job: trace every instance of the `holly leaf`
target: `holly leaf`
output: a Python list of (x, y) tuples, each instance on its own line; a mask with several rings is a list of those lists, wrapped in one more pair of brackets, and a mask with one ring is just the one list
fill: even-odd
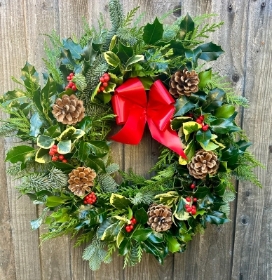
[(132, 233), (131, 238), (139, 242), (145, 241), (148, 237), (152, 234), (153, 230), (149, 228), (140, 228), (136, 230)]
[(68, 200), (69, 200), (69, 197), (62, 195), (64, 196), (48, 196), (46, 202), (46, 206), (50, 208), (53, 208), (63, 204)]
[(110, 204), (116, 208), (119, 209), (127, 209), (131, 203), (129, 199), (121, 195), (113, 193), (110, 198)]
[(73, 59), (80, 59), (82, 54), (83, 54), (83, 50), (80, 44), (77, 44), (70, 38), (66, 39), (63, 39), (63, 46), (65, 50), (69, 50), (71, 54)]
[(57, 141), (66, 140), (67, 140), (71, 139), (73, 134), (76, 132), (76, 128), (72, 126), (70, 127), (69, 127), (61, 133), (59, 137), (58, 136)]
[(144, 60), (144, 56), (142, 55), (137, 55), (130, 57), (126, 63), (126, 68), (131, 65), (135, 64), (136, 63)]
[(172, 253), (178, 252), (180, 249), (180, 244), (176, 238), (170, 235), (166, 235), (167, 246), (169, 251)]
[(184, 159), (184, 158), (180, 156), (179, 159), (179, 164), (184, 165), (185, 165), (189, 162), (190, 162), (193, 157), (194, 157), (196, 149), (195, 145), (195, 141), (193, 139), (186, 147), (184, 151), (185, 155), (186, 153), (187, 159)]
[(120, 65), (121, 63), (121, 62), (118, 56), (114, 53), (110, 51), (108, 51), (104, 53), (104, 57), (107, 62), (110, 66), (114, 67), (114, 68)]
[(212, 134), (210, 130), (205, 131), (199, 130), (196, 134), (196, 140), (201, 144), (202, 144), (203, 147), (207, 147), (212, 137)]
[(200, 80), (199, 85), (198, 85), (200, 89), (204, 89), (211, 81), (212, 76), (212, 72), (210, 68), (209, 70), (206, 70), (199, 73), (198, 76)]
[(201, 45), (196, 48), (197, 49), (201, 50), (201, 53), (199, 58), (206, 61), (213, 61), (217, 59), (224, 51), (222, 50), (221, 46), (219, 46), (211, 42), (210, 43), (206, 43)]
[[(132, 56), (133, 58), (133, 49), (132, 47), (123, 45), (119, 40), (117, 47), (117, 53), (117, 54), (120, 60), (124, 63), (126, 63)], [(116, 52), (115, 50), (113, 50), (111, 51)]]
[(176, 117), (183, 116), (183, 115), (191, 110), (196, 107), (196, 105), (189, 101), (185, 96), (182, 96), (178, 99), (177, 99), (174, 105), (175, 105), (176, 111), (174, 116)]
[(60, 154), (66, 154), (71, 152), (72, 144), (71, 140), (61, 140), (57, 145), (57, 152)]
[(190, 122), (183, 123), (183, 130), (185, 137), (186, 143), (189, 140), (190, 134), (194, 132), (199, 130), (202, 126), (196, 122), (192, 121), (188, 121)]
[(225, 213), (220, 212), (216, 211), (213, 211), (213, 212), (204, 216), (206, 221), (212, 224), (217, 224), (215, 225), (223, 224), (229, 222), (229, 218), (228, 220), (225, 216)]
[(55, 141), (54, 140), (54, 139), (48, 136), (44, 135), (39, 135), (37, 139), (37, 146), (39, 146), (41, 148), (45, 149), (49, 149), (53, 146)]
[(43, 163), (41, 164), (47, 163), (51, 161), (51, 158), (48, 153), (48, 149), (46, 149), (40, 148), (36, 153), (35, 157), (35, 161), (39, 163)]
[(137, 221), (137, 223), (142, 224), (146, 224), (148, 220), (148, 216), (146, 210), (145, 212), (144, 208), (142, 208), (138, 209), (135, 213), (135, 218)]
[(181, 38), (184, 38), (187, 33), (195, 31), (194, 30), (195, 26), (194, 22), (191, 17), (190, 17), (188, 13), (186, 13), (188, 14), (184, 17), (180, 23), (180, 34)]
[(229, 104), (226, 104), (222, 105), (223, 106), (217, 108), (215, 112), (215, 116), (218, 118), (227, 118), (231, 117), (234, 113), (235, 111), (235, 107), (233, 105)]
[(31, 116), (30, 121), (30, 131), (29, 135), (35, 137), (36, 137), (40, 134), (40, 130), (43, 124), (43, 120), (38, 113), (39, 112), (36, 112)]
[(23, 164), (33, 159), (35, 154), (35, 149), (29, 146), (25, 145), (20, 145), (22, 146), (17, 146), (12, 148), (8, 151), (6, 156), (5, 161), (8, 161), (12, 163), (22, 162)]
[(152, 24), (148, 23), (144, 28), (143, 39), (145, 43), (150, 45), (154, 44), (160, 40), (163, 36), (163, 24), (160, 23), (157, 16)]

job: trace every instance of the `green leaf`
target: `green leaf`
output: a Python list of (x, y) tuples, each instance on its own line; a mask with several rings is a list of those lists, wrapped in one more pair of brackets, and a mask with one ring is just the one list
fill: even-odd
[(195, 196), (199, 199), (201, 199), (205, 197), (209, 194), (210, 194), (210, 189), (207, 187), (202, 187), (198, 186), (196, 192), (195, 191)]
[(40, 130), (43, 124), (43, 120), (38, 113), (39, 112), (36, 112), (31, 116), (30, 121), (30, 131), (29, 135), (35, 137), (36, 137), (40, 134)]
[(122, 64), (121, 63), (121, 62), (118, 56), (114, 53), (110, 51), (108, 51), (104, 53), (104, 57), (107, 62), (109, 65), (114, 67), (114, 68)]
[(185, 165), (189, 162), (190, 162), (193, 157), (194, 157), (196, 149), (195, 144), (194, 138), (186, 147), (184, 151), (185, 155), (186, 153), (187, 159), (186, 161), (183, 157), (180, 156), (179, 159), (179, 164), (184, 165)]
[(194, 21), (192, 19), (189, 15), (188, 12), (187, 14), (182, 20), (180, 23), (180, 34), (181, 38), (185, 37), (186, 34), (190, 32), (193, 32), (195, 27)]
[(163, 24), (160, 23), (157, 17), (156, 17), (153, 23), (151, 24), (148, 23), (144, 28), (143, 39), (145, 43), (150, 45), (154, 44), (160, 40), (163, 36)]
[(39, 89), (39, 76), (34, 66), (26, 62), (25, 66), (21, 69), (22, 74), (21, 78), (24, 82), (25, 86), (29, 92), (33, 93), (32, 94)]
[(83, 50), (79, 43), (77, 44), (70, 38), (66, 39), (63, 39), (63, 45), (64, 49), (69, 50), (71, 54), (73, 59), (80, 59), (82, 54), (83, 54)]
[(81, 129), (76, 129), (76, 130), (72, 136), (71, 139), (73, 141), (77, 140), (85, 135), (85, 131)]
[(140, 228), (136, 230), (132, 233), (131, 238), (139, 242), (145, 241), (151, 234), (153, 231), (152, 229), (148, 228)]
[(102, 157), (108, 154), (109, 150), (109, 147), (106, 141), (89, 141), (91, 142), (86, 142), (89, 150), (93, 155), (98, 157)]
[(175, 210), (173, 214), (175, 218), (181, 221), (184, 221), (189, 219), (190, 217), (189, 213), (185, 211), (185, 209), (184, 208), (186, 203), (185, 200), (186, 199), (180, 198), (178, 203), (175, 208)]
[(130, 239), (128, 238), (124, 238), (119, 247), (119, 251), (118, 251), (120, 255), (124, 256), (125, 255), (129, 252), (131, 246)]
[(51, 158), (48, 153), (49, 152), (48, 149), (46, 149), (40, 148), (36, 153), (35, 157), (35, 161), (39, 163), (43, 163), (41, 164), (47, 163), (51, 161)]
[(61, 140), (57, 145), (57, 152), (60, 154), (66, 154), (71, 152), (72, 144), (71, 140)]
[(121, 224), (123, 225), (123, 223), (119, 223), (119, 221), (115, 223), (110, 225), (111, 226), (107, 227), (100, 239), (103, 241), (111, 241), (115, 240), (116, 236), (121, 230), (122, 227)]
[(44, 131), (44, 135), (50, 136), (51, 138), (55, 138), (59, 136), (61, 133), (59, 125), (57, 124), (58, 125), (51, 126), (46, 130)]
[(189, 101), (185, 96), (182, 96), (178, 99), (177, 99), (175, 103), (176, 111), (174, 116), (177, 117), (182, 116), (188, 112), (196, 107), (196, 105)]
[[(129, 46), (126, 46), (119, 41), (117, 47), (117, 54), (120, 60), (124, 63), (126, 63), (130, 57), (131, 58), (133, 55), (133, 48)], [(116, 51), (114, 50), (112, 51), (116, 53)]]
[(69, 140), (72, 139), (73, 134), (76, 132), (76, 128), (71, 126), (72, 127), (69, 127), (65, 130), (63, 131), (59, 137), (57, 137), (57, 141), (65, 140)]
[(211, 61), (215, 60), (224, 52), (221, 47), (211, 42), (209, 43), (203, 44), (197, 47), (198, 50), (199, 48), (202, 52), (199, 58), (206, 61)]
[(218, 107), (222, 106), (222, 104), (224, 100), (226, 93), (221, 89), (216, 88), (214, 89), (208, 93), (206, 101), (203, 105), (202, 109), (206, 112), (208, 112), (218, 108)]
[(92, 126), (92, 120), (90, 116), (85, 116), (82, 121), (77, 124), (77, 126), (82, 130), (86, 132), (84, 133), (88, 133), (91, 130)]
[(226, 104), (222, 105), (223, 106), (217, 108), (215, 112), (215, 116), (218, 118), (227, 118), (231, 117), (234, 113), (235, 111), (235, 107), (233, 105), (229, 104)]
[(51, 137), (44, 135), (39, 135), (37, 139), (37, 146), (39, 146), (41, 148), (45, 149), (49, 149), (54, 145), (55, 141)]
[(68, 197), (52, 196), (48, 196), (46, 202), (46, 206), (50, 208), (56, 207), (61, 205), (65, 203), (69, 198)]
[(214, 133), (215, 132), (217, 134), (224, 134), (228, 132), (235, 132), (240, 130), (240, 128), (233, 123), (232, 119), (218, 119), (210, 123), (210, 127)]
[(111, 219), (110, 218), (105, 220), (104, 220), (98, 228), (96, 234), (97, 232), (97, 236), (100, 240), (101, 238), (108, 227), (110, 227), (113, 223)]
[(185, 136), (185, 140), (188, 141), (191, 133), (192, 133), (199, 130), (202, 126), (196, 122), (192, 121), (188, 121), (190, 122), (183, 123), (183, 131)]
[(211, 213), (206, 215), (205, 218), (206, 221), (212, 224), (217, 224), (215, 225), (223, 224), (227, 222), (229, 222), (229, 218), (228, 220), (225, 216), (225, 213), (220, 212), (216, 211), (214, 211)]
[[(109, 102), (111, 99), (111, 95), (106, 93), (110, 93), (114, 92), (115, 88), (116, 88), (116, 84), (111, 82), (108, 82), (108, 86), (106, 88), (103, 92), (102, 94), (105, 93), (108, 97), (109, 95)], [(98, 94), (101, 95), (101, 94), (102, 93)], [(106, 103), (108, 102), (103, 102)]]
[(194, 67), (197, 63), (197, 61), (200, 56), (202, 51), (199, 49), (192, 50), (186, 49), (185, 53), (185, 57), (188, 59), (191, 59), (192, 63), (193, 63), (192, 68), (194, 68)]
[(196, 139), (199, 143), (203, 145), (203, 147), (207, 147), (212, 137), (212, 134), (210, 130), (205, 131), (199, 130), (196, 135)]
[(125, 235), (124, 235), (123, 231), (119, 231), (118, 236), (117, 234), (116, 242), (117, 248), (120, 248), (120, 245), (124, 239)]
[(113, 193), (110, 198), (110, 204), (116, 208), (119, 209), (124, 209), (128, 208), (129, 205), (131, 205), (131, 203), (129, 199), (121, 195)]
[(137, 223), (142, 224), (143, 224), (143, 225), (147, 223), (148, 219), (148, 217), (147, 212), (143, 209), (145, 208), (142, 208), (138, 209), (135, 213), (135, 218), (137, 222)]
[(126, 68), (131, 65), (135, 64), (136, 63), (144, 60), (144, 56), (142, 55), (137, 55), (130, 57), (126, 63)]
[(200, 80), (199, 85), (198, 85), (200, 89), (204, 89), (211, 81), (212, 75), (212, 70), (210, 69), (208, 70), (203, 71), (198, 74)]
[(215, 150), (220, 146), (214, 143), (215, 142), (210, 141), (206, 146), (202, 143), (200, 143), (201, 147), (206, 151), (210, 151)]
[(174, 253), (179, 251), (180, 249), (180, 244), (175, 237), (171, 236), (172, 235), (167, 235), (166, 238), (168, 249), (171, 253)]
[(12, 148), (7, 152), (6, 158), (5, 160), (10, 162), (13, 163), (21, 162), (24, 163), (33, 159), (35, 154), (35, 149), (29, 146), (24, 145), (20, 145)]

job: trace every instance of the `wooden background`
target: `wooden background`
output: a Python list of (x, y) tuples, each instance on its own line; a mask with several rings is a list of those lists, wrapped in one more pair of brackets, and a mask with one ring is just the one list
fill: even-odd
[[(122, 258), (115, 256), (112, 264), (103, 266), (97, 273), (90, 271), (86, 262), (81, 259), (83, 248), (73, 248), (73, 241), (66, 237), (46, 242), (43, 246), (39, 246), (39, 232), (31, 230), (29, 221), (36, 218), (38, 211), (30, 202), (27, 197), (20, 198), (15, 188), (16, 182), (6, 175), (6, 167), (4, 161), (5, 151), (13, 144), (8, 140), (1, 139), (0, 168), (0, 280), (41, 280), (84, 279), (107, 280), (139, 279), (148, 280), (152, 279), (221, 280), (235, 279), (240, 280), (272, 280), (272, 217), (271, 213), (272, 159), (272, 111), (271, 107), (272, 71), (272, 0), (183, 0), (179, 1), (139, 0), (122, 1), (126, 12), (136, 6), (141, 6), (140, 11), (145, 13), (144, 21), (150, 21), (168, 11), (181, 8), (171, 13), (167, 21), (173, 21), (178, 16), (188, 13), (193, 16), (205, 13), (215, 13), (219, 15), (213, 21), (225, 21), (224, 27), (213, 34), (212, 40), (222, 46), (226, 53), (215, 64), (220, 73), (228, 77), (237, 93), (247, 97), (252, 107), (241, 112), (241, 124), (255, 145), (250, 149), (265, 166), (264, 170), (257, 168), (256, 172), (265, 188), (259, 189), (247, 183), (237, 185), (237, 199), (232, 205), (231, 222), (221, 227), (210, 226), (203, 235), (195, 237), (184, 254), (169, 256), (162, 267), (150, 256), (145, 256), (141, 264), (132, 268), (122, 269)], [(35, 65), (38, 70), (42, 71), (43, 44), (45, 37), (41, 34), (50, 33), (54, 28), (63, 38), (74, 34), (78, 36), (82, 33), (82, 15), (92, 24), (97, 24), (96, 19), (99, 13), (107, 14), (107, 0), (0, 0), (0, 66), (1, 92), (14, 89), (15, 84), (11, 81), (10, 76), (20, 77), (20, 70), (26, 60)], [(115, 145), (115, 160), (119, 161), (123, 170), (131, 167), (138, 173), (144, 174), (156, 159), (158, 147), (147, 134), (142, 143), (136, 147)]]

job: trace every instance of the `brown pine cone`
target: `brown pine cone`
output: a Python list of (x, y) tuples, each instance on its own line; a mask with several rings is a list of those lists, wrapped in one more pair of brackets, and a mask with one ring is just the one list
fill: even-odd
[(169, 87), (170, 85), (169, 92), (176, 98), (178, 98), (183, 95), (189, 96), (193, 93), (198, 91), (198, 87), (199, 81), (198, 75), (193, 69), (191, 72), (186, 69), (183, 69), (185, 70), (175, 72), (171, 77)]
[(52, 112), (57, 121), (62, 123), (65, 124), (71, 125), (81, 121), (84, 117), (85, 108), (83, 106), (83, 101), (80, 100), (73, 94), (69, 96), (64, 94), (61, 98), (57, 98), (54, 105), (53, 106), (53, 110)]
[(172, 213), (170, 208), (162, 204), (152, 204), (149, 208), (147, 213), (148, 215), (148, 220), (147, 224), (154, 230), (157, 232), (161, 232), (170, 229), (173, 222), (172, 219)]
[(192, 159), (190, 163), (187, 165), (189, 172), (190, 175), (197, 179), (205, 179), (207, 174), (211, 175), (215, 175), (217, 172), (219, 166), (219, 162), (217, 158), (217, 155), (211, 151), (206, 151), (202, 149), (198, 151)]
[(85, 196), (85, 192), (90, 192), (91, 190), (90, 186), (94, 186), (94, 180), (96, 176), (96, 172), (92, 169), (88, 167), (79, 167), (77, 168), (72, 170), (69, 174), (69, 179), (68, 181), (69, 185), (68, 187), (75, 195), (80, 196)]

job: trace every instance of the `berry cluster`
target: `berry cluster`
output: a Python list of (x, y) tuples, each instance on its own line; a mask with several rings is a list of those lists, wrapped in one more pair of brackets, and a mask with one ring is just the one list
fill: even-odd
[(108, 83), (110, 80), (110, 75), (108, 73), (104, 73), (100, 79), (101, 84), (97, 92), (100, 93), (98, 92), (103, 92), (108, 85)]
[(97, 198), (97, 197), (94, 192), (89, 193), (87, 196), (85, 196), (83, 203), (86, 204), (94, 204), (96, 202)]
[(57, 145), (53, 145), (50, 149), (49, 151), (49, 155), (51, 156), (52, 161), (58, 161), (58, 160), (64, 163), (67, 163), (67, 159), (65, 159), (64, 155), (58, 153), (57, 150)]
[(74, 73), (70, 73), (69, 76), (67, 76), (68, 85), (65, 87), (66, 90), (70, 88), (75, 91), (77, 90), (76, 84), (73, 82), (72, 83), (73, 76), (74, 78)]
[(196, 206), (192, 204), (195, 202), (197, 202), (197, 198), (190, 197), (186, 197), (186, 201), (187, 203), (185, 205), (185, 210), (189, 213), (193, 215), (195, 215), (197, 211), (196, 208)]
[(130, 220), (130, 224), (128, 224), (125, 228), (126, 232), (128, 232), (128, 233), (132, 231), (134, 229), (134, 225), (138, 222), (136, 220), (133, 216)]
[(209, 129), (209, 125), (204, 123), (204, 115), (199, 116), (196, 120), (196, 122), (202, 125), (202, 129), (203, 131), (207, 131)]

